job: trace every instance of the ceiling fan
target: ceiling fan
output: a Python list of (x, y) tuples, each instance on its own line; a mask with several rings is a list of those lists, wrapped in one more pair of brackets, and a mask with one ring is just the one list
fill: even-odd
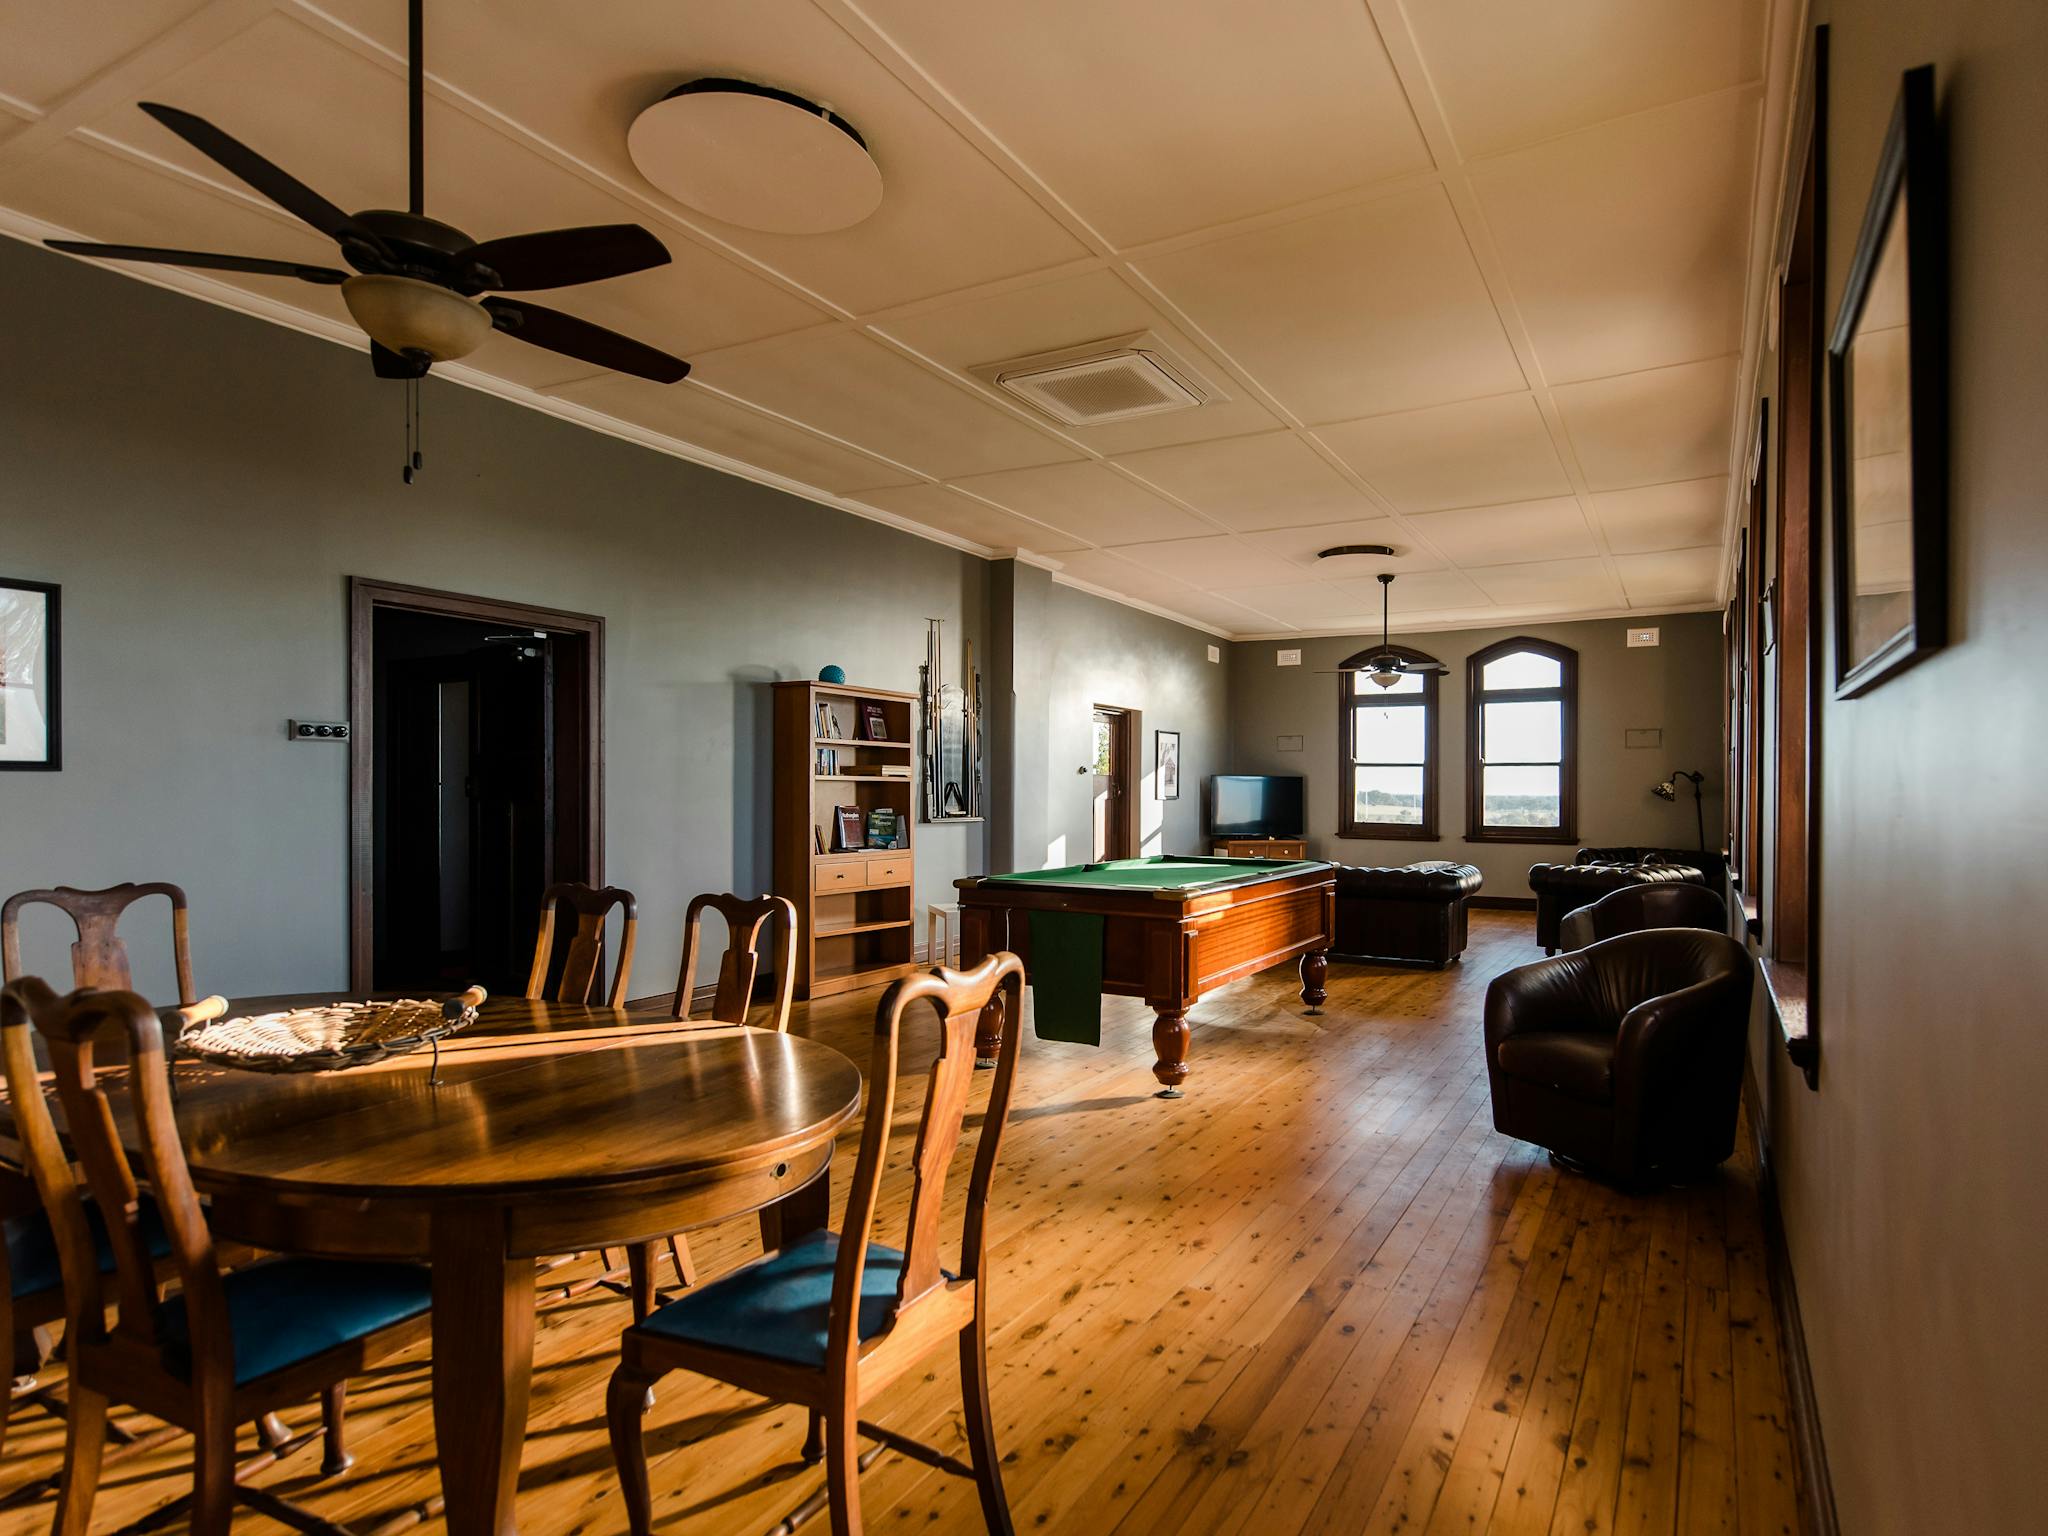
[(80, 256), (287, 277), (318, 285), (339, 286), (351, 316), (369, 337), (376, 376), (417, 381), (435, 364), (473, 352), (493, 330), (598, 367), (670, 384), (688, 376), (689, 364), (659, 349), (568, 314), (524, 300), (494, 296), (597, 281), (663, 265), (672, 258), (660, 240), (638, 224), (618, 224), (556, 229), (477, 242), (460, 230), (424, 215), (423, 0), (409, 0), (409, 207), (348, 213), (204, 118), (163, 104), (140, 102), (141, 110), (265, 197), (337, 242), (341, 258), (353, 271), (283, 260), (128, 245), (50, 239), (49, 247)]
[[(1329, 670), (1325, 673), (1363, 673), (1376, 685), (1384, 689), (1394, 687), (1403, 676), (1449, 672), (1446, 664), (1435, 661), (1418, 661), (1405, 658), (1391, 646), (1389, 636), (1389, 596), (1395, 573), (1382, 571), (1376, 575), (1382, 587), (1383, 621), (1381, 648), (1360, 662)], [(1350, 546), (1321, 552), (1321, 556), (1364, 553), (1393, 554), (1387, 546)]]

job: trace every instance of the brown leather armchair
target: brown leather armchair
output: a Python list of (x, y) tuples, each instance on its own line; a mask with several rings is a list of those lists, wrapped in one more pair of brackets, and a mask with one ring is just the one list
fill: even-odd
[(1727, 933), (1727, 909), (1720, 895), (1702, 886), (1687, 884), (1625, 886), (1566, 914), (1560, 925), (1561, 947), (1568, 951), (1586, 948), (1590, 944), (1625, 933), (1661, 928), (1698, 928)]
[(1487, 1063), (1496, 1129), (1547, 1148), (1561, 1159), (1614, 1182), (1634, 1184), (1699, 1170), (1725, 1160), (1733, 1150), (1754, 965), (1743, 945), (1724, 934), (1698, 929), (1659, 929), (1627, 934), (1505, 972), (1488, 986), (1484, 1016)]

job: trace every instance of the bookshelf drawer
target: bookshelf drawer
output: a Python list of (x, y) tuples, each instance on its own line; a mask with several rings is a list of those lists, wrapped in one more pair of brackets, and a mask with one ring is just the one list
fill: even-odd
[(817, 866), (816, 877), (817, 888), (821, 890), (863, 887), (869, 883), (864, 861), (849, 860), (844, 862), (822, 863)]
[(884, 886), (905, 885), (911, 882), (913, 865), (911, 857), (905, 854), (882, 858), (871, 858), (865, 862), (865, 872), (866, 884), (870, 886)]

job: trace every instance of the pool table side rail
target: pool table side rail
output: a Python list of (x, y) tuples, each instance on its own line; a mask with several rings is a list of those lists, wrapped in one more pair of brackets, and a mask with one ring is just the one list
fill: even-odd
[[(1057, 880), (996, 875), (957, 877), (953, 885), (962, 892), (998, 889), (1007, 892), (1039, 891), (1080, 893), (1093, 897), (1105, 897), (1113, 893), (1125, 893), (1147, 900), (1172, 902), (1190, 899), (1186, 885), (1171, 885), (1149, 888), (1138, 885), (1095, 885), (1078, 882), (1064, 883)], [(1334, 865), (1324, 861), (1301, 860), (1293, 861), (1259, 861), (1261, 868), (1240, 870), (1230, 876), (1202, 885), (1196, 895), (1221, 894), (1270, 881), (1303, 874), (1315, 874), (1334, 881)], [(1220, 866), (1242, 866), (1250, 860), (1192, 856), (1171, 861), (1180, 864), (1212, 864)]]
[(1313, 865), (1262, 881), (1273, 888), (1247, 896), (1244, 882), (1210, 888), (1171, 904), (1158, 902), (1150, 892), (1125, 888), (1080, 888), (961, 881), (963, 965), (1006, 947), (1021, 956), (1029, 974), (1032, 964), (1028, 913), (1035, 910), (1083, 911), (1104, 917), (1103, 989), (1106, 994), (1139, 997), (1157, 1006), (1186, 1007), (1211, 990), (1303, 954), (1327, 949), (1333, 938), (1334, 874), (1329, 865)]

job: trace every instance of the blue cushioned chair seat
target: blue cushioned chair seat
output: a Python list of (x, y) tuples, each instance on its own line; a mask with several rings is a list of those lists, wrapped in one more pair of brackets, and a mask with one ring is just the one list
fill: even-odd
[[(222, 1276), (234, 1341), (235, 1385), (242, 1385), (426, 1311), (431, 1305), (429, 1270), (419, 1265), (284, 1258)], [(157, 1321), (166, 1367), (181, 1376), (190, 1371), (190, 1351), (183, 1297), (173, 1297), (160, 1304)]]
[[(4, 1222), (11, 1296), (19, 1298), (60, 1288), (62, 1280), (54, 1230), (46, 1214), (40, 1210)], [(139, 1222), (152, 1258), (160, 1259), (170, 1255), (170, 1242), (153, 1201), (145, 1197), (139, 1203)], [(101, 1210), (94, 1202), (86, 1201), (85, 1209), (101, 1273), (111, 1271), (115, 1263), (110, 1239)]]
[[(804, 1366), (822, 1366), (826, 1356), (833, 1276), (839, 1237), (823, 1232), (682, 1296), (652, 1314), (641, 1326), (651, 1332), (694, 1343), (777, 1359)], [(863, 1342), (884, 1332), (901, 1277), (905, 1254), (880, 1244), (868, 1245), (857, 1318), (858, 1336)]]

